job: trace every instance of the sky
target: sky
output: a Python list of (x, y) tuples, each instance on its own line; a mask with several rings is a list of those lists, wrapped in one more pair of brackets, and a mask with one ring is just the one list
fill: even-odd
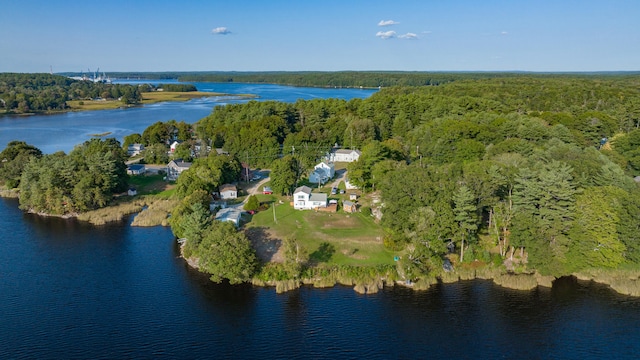
[(102, 1), (0, 0), (0, 72), (46, 72), (115, 71), (377, 71), (524, 71), (547, 72), (600, 71), (640, 71), (640, 0), (397, 0), (393, 1), (305, 0), (294, 1), (276, 0), (178, 1), (150, 0)]

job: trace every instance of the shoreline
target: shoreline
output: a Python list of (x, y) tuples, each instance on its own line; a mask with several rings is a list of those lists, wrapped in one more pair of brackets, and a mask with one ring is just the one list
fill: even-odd
[[(437, 276), (422, 278), (415, 282), (409, 282), (385, 276), (374, 276), (365, 281), (343, 276), (334, 271), (325, 276), (317, 276), (313, 278), (303, 278), (283, 280), (262, 280), (254, 276), (249, 282), (254, 286), (275, 287), (277, 293), (281, 293), (296, 289), (304, 285), (320, 288), (332, 287), (336, 285), (352, 286), (355, 291), (360, 294), (373, 294), (387, 286), (403, 286), (418, 291), (427, 290), (433, 285), (440, 283), (444, 284), (467, 280), (491, 280), (495, 284), (504, 288), (523, 291), (530, 291), (540, 287), (551, 288), (557, 278), (553, 276), (545, 276), (536, 272), (518, 274), (506, 272), (492, 267), (487, 267), (476, 269), (460, 269), (456, 271), (442, 273)], [(573, 277), (581, 281), (590, 281), (607, 286), (612, 290), (622, 295), (640, 297), (640, 269), (588, 269), (565, 275)], [(108, 222), (121, 220), (125, 216), (141, 211), (145, 205), (150, 205), (148, 200), (139, 199), (129, 206), (116, 205), (115, 217), (95, 211), (88, 214), (98, 214), (97, 219), (83, 218), (83, 214), (69, 214), (59, 215), (36, 212), (32, 210), (26, 212), (45, 217), (56, 217), (66, 219), (74, 218), (83, 221), (87, 221), (95, 226), (102, 225)], [(198, 260), (194, 258), (185, 258), (183, 254), (184, 242), (180, 246), (180, 257), (192, 268), (199, 271)], [(18, 198), (18, 192), (14, 189), (0, 189), (0, 197), (7, 198)]]
[[(402, 286), (417, 291), (424, 291), (439, 283), (446, 284), (469, 280), (490, 280), (496, 285), (508, 289), (522, 291), (532, 291), (539, 287), (552, 288), (556, 277), (542, 275), (537, 272), (533, 273), (513, 274), (505, 272), (495, 268), (488, 267), (479, 269), (463, 270), (442, 273), (438, 276), (421, 279), (415, 282), (408, 282), (381, 276), (377, 276), (365, 281), (342, 277), (335, 273), (314, 278), (305, 278), (282, 280), (261, 280), (254, 276), (249, 282), (252, 286), (269, 287), (274, 287), (278, 294), (297, 289), (303, 286), (312, 286), (316, 288), (326, 288), (338, 285), (353, 287), (354, 291), (360, 294), (375, 294), (385, 287)], [(592, 281), (599, 284), (608, 286), (613, 291), (619, 294), (634, 297), (640, 297), (640, 270), (623, 270), (592, 269), (577, 273), (573, 273), (562, 277), (570, 276), (582, 281)], [(183, 253), (184, 241), (180, 246), (180, 256), (191, 269), (199, 271), (197, 258), (185, 258)]]
[[(198, 92), (159, 92), (143, 93), (143, 99), (140, 103), (134, 104), (124, 104), (116, 100), (68, 100), (68, 108), (61, 110), (53, 110), (23, 113), (19, 112), (6, 112), (0, 113), (0, 116), (26, 117), (38, 115), (55, 115), (76, 112), (105, 110), (124, 109), (140, 107), (147, 105), (165, 102), (184, 102), (201, 98), (218, 97), (236, 99), (255, 99), (259, 96), (251, 94), (233, 94), (196, 91)], [(145, 95), (155, 94), (144, 99)], [(80, 101), (85, 104), (79, 105)]]

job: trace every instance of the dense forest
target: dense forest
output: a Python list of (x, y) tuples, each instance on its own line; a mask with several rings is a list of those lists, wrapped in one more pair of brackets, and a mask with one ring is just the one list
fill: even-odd
[(65, 76), (45, 74), (0, 73), (0, 113), (25, 113), (64, 110), (68, 108), (66, 101), (73, 100), (83, 100), (99, 98), (108, 99), (120, 99), (125, 104), (134, 104), (141, 101), (141, 91), (138, 86), (118, 84), (110, 84), (90, 81), (74, 80)]
[[(402, 259), (408, 278), (416, 278), (441, 269), (444, 255), (453, 252), (460, 261), (505, 262), (511, 270), (522, 266), (546, 274), (560, 275), (587, 268), (617, 267), (640, 262), (640, 192), (633, 177), (640, 175), (640, 93), (640, 76), (514, 76), (455, 81), (437, 86), (386, 88), (367, 99), (299, 101), (291, 104), (253, 101), (246, 104), (221, 106), (195, 125), (198, 137), (256, 166), (271, 166), (274, 181), (282, 171), (300, 177), (334, 144), (363, 151), (360, 159), (348, 166), (348, 178), (366, 192), (378, 191), (384, 203), (381, 221), (386, 230), (385, 246), (409, 253)], [(290, 181), (276, 187), (284, 194), (290, 193), (294, 184)]]

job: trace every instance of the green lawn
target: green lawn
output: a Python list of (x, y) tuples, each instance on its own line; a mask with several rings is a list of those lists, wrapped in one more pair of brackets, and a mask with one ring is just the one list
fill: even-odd
[[(308, 251), (312, 261), (340, 264), (363, 265), (392, 264), (394, 253), (385, 249), (382, 242), (382, 228), (370, 218), (359, 213), (353, 214), (345, 214), (341, 210), (336, 213), (315, 212), (310, 210), (303, 211), (295, 210), (287, 201), (280, 205), (276, 199), (275, 214), (277, 223), (274, 222), (274, 213), (272, 208), (255, 214), (247, 227), (258, 227), (267, 228), (272, 236), (280, 239), (288, 237), (297, 239)], [(270, 201), (266, 198), (260, 198), (261, 201)]]
[(151, 194), (164, 196), (169, 197), (174, 191), (174, 185), (170, 184), (163, 180), (163, 175), (139, 175), (137, 176), (130, 176), (128, 181), (129, 185), (135, 187), (140, 195), (144, 195)]

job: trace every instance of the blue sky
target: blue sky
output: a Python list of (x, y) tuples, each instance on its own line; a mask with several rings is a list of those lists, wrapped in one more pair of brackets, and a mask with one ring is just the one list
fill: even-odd
[(350, 1), (346, 0), (254, 1), (166, 1), (162, 0), (146, 1), (68, 1), (0, 0), (0, 72), (48, 72), (51, 66), (54, 72), (78, 71), (100, 67), (101, 71), (326, 71), (353, 70), (462, 71), (640, 71), (640, 0), (634, 0), (510, 0), (442, 0)]

